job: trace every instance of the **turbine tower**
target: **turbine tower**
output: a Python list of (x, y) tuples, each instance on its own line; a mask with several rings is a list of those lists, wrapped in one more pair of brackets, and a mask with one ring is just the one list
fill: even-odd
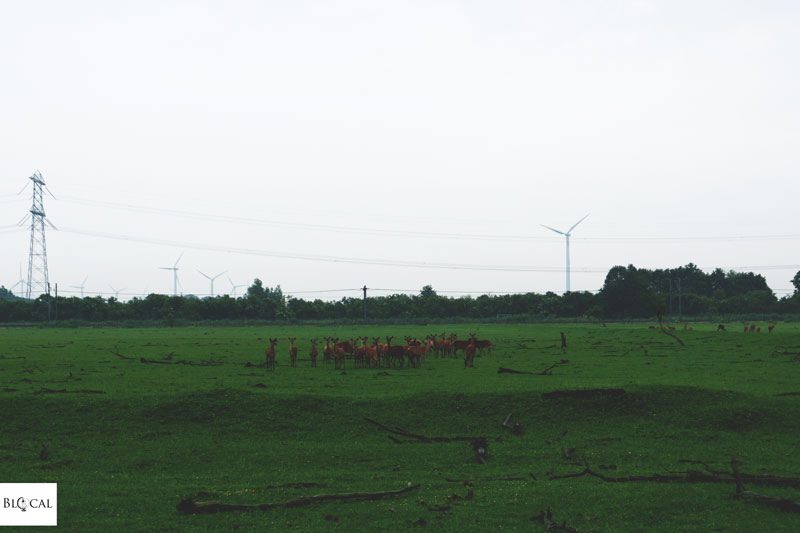
[(85, 298), (84, 297), (84, 291), (85, 283), (88, 278), (88, 276), (86, 276), (81, 285), (77, 286), (70, 286), (71, 288), (75, 288), (80, 289), (81, 293), (80, 291), (81, 299)]
[(20, 275), (19, 279), (14, 285), (9, 288), (9, 291), (13, 291), (17, 286), (21, 286), (20, 290), (24, 290), (25, 288), (25, 280), (23, 276), (22, 270), (22, 266), (20, 263), (19, 275)]
[(181, 258), (182, 258), (183, 252), (182, 252), (176, 261), (173, 267), (157, 267), (160, 269), (168, 270), (172, 270), (174, 275), (174, 291), (173, 295), (177, 297), (177, 293), (178, 279), (177, 272), (178, 270), (177, 265)]
[(45, 224), (57, 230), (54, 225), (47, 220), (43, 205), (43, 191), (47, 187), (40, 172), (36, 171), (29, 179), (33, 182), (32, 205), (28, 213), (31, 218), (31, 229), (27, 283), (25, 298), (29, 300), (35, 295), (49, 293), (49, 282), (46, 251), (45, 230)]
[(542, 224), (542, 226), (550, 230), (565, 236), (566, 242), (566, 292), (570, 292), (570, 255), (569, 240), (571, 235), (571, 231), (586, 218), (590, 215), (588, 213), (565, 232), (560, 231), (548, 226)]
[(125, 290), (125, 288), (123, 288), (118, 290), (109, 284), (109, 286), (114, 294), (114, 298), (117, 300), (119, 300), (118, 296), (121, 291)]
[(234, 284), (234, 283), (230, 277), (231, 276), (227, 276), (228, 279), (231, 285), (232, 291), (232, 296), (235, 300), (236, 296), (236, 292), (237, 288), (243, 287), (247, 286), (243, 284), (239, 285)]
[(216, 276), (210, 277), (202, 272), (198, 270), (199, 273), (203, 276), (210, 280), (210, 296), (213, 297), (214, 295), (213, 289), (214, 287), (214, 280), (216, 279), (227, 272), (227, 271), (217, 274)]

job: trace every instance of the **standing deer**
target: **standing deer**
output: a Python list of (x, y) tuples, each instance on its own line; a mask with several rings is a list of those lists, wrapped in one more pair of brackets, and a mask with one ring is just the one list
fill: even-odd
[(317, 367), (316, 362), (318, 355), (318, 351), (316, 346), (317, 344), (317, 340), (315, 339), (311, 339), (311, 347), (309, 353), (311, 360), (311, 366), (313, 367)]
[(410, 345), (405, 348), (408, 356), (409, 367), (420, 368), (428, 351), (434, 347), (434, 337), (428, 336), (423, 346)]
[(275, 346), (277, 345), (278, 339), (273, 339), (269, 339), (270, 344), (269, 348), (265, 350), (266, 361), (266, 365), (268, 369), (274, 370), (275, 364), (275, 354), (276, 356)]
[(474, 358), (476, 349), (475, 342), (475, 338), (474, 334), (470, 334), (470, 339), (469, 337), (468, 343), (465, 349), (465, 368), (470, 367), (474, 367)]
[(297, 338), (288, 338), (290, 345), (289, 349), (290, 365), (292, 367), (296, 367), (297, 353), (297, 347), (293, 345)]
[(331, 337), (324, 337), (325, 343), (323, 347), (323, 361), (326, 363), (330, 362), (334, 357), (334, 349), (330, 346)]
[(387, 354), (389, 358), (390, 366), (392, 362), (396, 361), (399, 362), (400, 369), (402, 368), (404, 361), (405, 350), (403, 346), (391, 346), (391, 340), (395, 337), (391, 336), (386, 336), (387, 344)]
[(333, 338), (334, 346), (334, 365), (335, 369), (340, 369), (345, 370), (346, 362), (346, 351), (345, 346), (348, 345), (353, 346), (348, 342), (339, 343), (337, 338)]

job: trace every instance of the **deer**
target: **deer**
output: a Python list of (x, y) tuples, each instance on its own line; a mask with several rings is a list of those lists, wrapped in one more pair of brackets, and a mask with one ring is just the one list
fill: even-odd
[(475, 338), (474, 334), (470, 334), (470, 339), (469, 337), (468, 343), (465, 349), (465, 368), (470, 367), (474, 367), (474, 359), (476, 347), (474, 343), (476, 339)]
[(316, 362), (318, 354), (317, 345), (317, 340), (315, 339), (311, 339), (311, 345), (309, 353), (311, 360), (311, 366), (313, 367), (317, 367)]
[(292, 367), (296, 367), (297, 355), (297, 347), (293, 345), (297, 338), (288, 338), (290, 345), (289, 349), (290, 365)]
[(725, 325), (723, 324), (719, 324), (717, 328), (717, 331), (726, 331)]
[(755, 324), (751, 324), (750, 327), (750, 332), (754, 332), (756, 330), (756, 326)]
[(428, 351), (434, 346), (434, 338), (429, 335), (426, 339), (425, 344), (421, 346), (412, 345), (406, 346), (406, 351), (408, 356), (409, 366), (410, 367), (420, 368)]
[(325, 343), (323, 347), (323, 361), (326, 363), (330, 362), (330, 360), (334, 358), (334, 349), (330, 346), (331, 337), (324, 337)]
[(768, 326), (768, 333), (772, 333), (773, 329), (775, 328), (775, 324), (772, 324)]
[(343, 370), (345, 369), (346, 357), (345, 345), (350, 343), (345, 342), (343, 343), (338, 343), (338, 338), (333, 339), (335, 345), (334, 348), (334, 368), (337, 369), (341, 368)]
[(389, 358), (389, 366), (391, 366), (391, 363), (395, 361), (399, 362), (400, 369), (402, 367), (404, 362), (405, 348), (402, 346), (391, 346), (391, 340), (395, 337), (391, 336), (386, 336), (387, 344), (387, 354)]
[(266, 361), (266, 365), (268, 369), (274, 370), (275, 364), (275, 354), (276, 356), (275, 346), (277, 345), (278, 339), (274, 339), (270, 338), (269, 340), (270, 344), (269, 348), (265, 350)]
[(375, 368), (379, 368), (379, 338), (373, 337), (373, 344), (371, 345), (365, 346), (365, 351), (366, 361), (369, 366)]
[(382, 360), (384, 361), (384, 364), (387, 368), (389, 365), (388, 355), (387, 351), (388, 345), (383, 343), (378, 342), (380, 338), (374, 338), (374, 342), (377, 349), (378, 357), (379, 361)]
[(367, 337), (359, 337), (360, 342), (360, 346), (357, 346), (354, 351), (354, 356), (356, 368), (361, 364), (362, 366), (366, 366), (367, 360)]

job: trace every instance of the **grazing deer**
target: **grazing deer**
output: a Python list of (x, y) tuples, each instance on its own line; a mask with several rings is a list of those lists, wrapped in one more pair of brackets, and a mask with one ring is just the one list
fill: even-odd
[(751, 324), (750, 327), (750, 332), (754, 332), (756, 330), (756, 326), (755, 324)]
[(391, 336), (386, 336), (387, 344), (387, 354), (389, 358), (390, 366), (395, 361), (399, 363), (399, 367), (402, 368), (404, 362), (405, 348), (402, 346), (391, 346), (391, 340), (395, 337)]
[(323, 347), (323, 362), (327, 363), (334, 358), (334, 349), (330, 346), (331, 338), (329, 337), (324, 337), (325, 343)]
[(717, 328), (717, 331), (726, 331), (725, 326), (724, 324), (719, 324)]
[(269, 348), (265, 350), (266, 361), (266, 365), (268, 369), (274, 370), (275, 364), (275, 354), (276, 356), (275, 346), (277, 345), (278, 339), (273, 339), (269, 339), (270, 344)]
[(759, 325), (756, 329), (756, 332), (759, 333), (760, 333), (761, 328), (760, 327)]
[(311, 360), (311, 366), (313, 367), (317, 367), (316, 362), (318, 355), (317, 344), (317, 340), (315, 339), (311, 339), (311, 347), (309, 353)]
[(465, 368), (470, 367), (474, 367), (474, 359), (476, 347), (474, 343), (475, 343), (475, 338), (474, 334), (470, 334), (470, 339), (469, 337), (468, 343), (465, 349)]
[(772, 333), (773, 329), (775, 328), (775, 324), (772, 324), (768, 326), (768, 333)]
[(296, 367), (297, 353), (297, 347), (293, 345), (297, 338), (288, 338), (290, 345), (289, 349), (290, 363), (290, 367)]

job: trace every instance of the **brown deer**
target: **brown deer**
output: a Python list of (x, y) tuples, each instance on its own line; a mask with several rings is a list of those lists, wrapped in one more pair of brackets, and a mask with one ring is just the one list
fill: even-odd
[(338, 338), (333, 338), (334, 346), (334, 368), (337, 369), (341, 368), (343, 370), (345, 369), (346, 357), (346, 345), (353, 346), (348, 342), (338, 343)]
[(297, 347), (293, 345), (297, 338), (288, 338), (290, 345), (289, 349), (290, 365), (292, 367), (296, 367), (297, 355)]
[(278, 339), (273, 339), (269, 339), (270, 344), (269, 348), (265, 350), (266, 361), (266, 365), (268, 369), (274, 370), (275, 364), (275, 358), (276, 354), (275, 347), (277, 345)]
[(756, 326), (755, 324), (751, 324), (750, 327), (750, 332), (754, 332), (756, 330)]
[(409, 367), (420, 368), (428, 351), (434, 346), (434, 337), (428, 336), (423, 346), (410, 345), (406, 347), (406, 352), (408, 356)]
[(323, 362), (327, 363), (334, 358), (334, 349), (330, 346), (331, 338), (329, 337), (323, 337), (325, 341), (323, 348)]
[(474, 358), (476, 349), (475, 342), (475, 338), (474, 334), (470, 334), (470, 339), (469, 337), (468, 343), (465, 349), (465, 368), (470, 367), (474, 367)]
[(717, 328), (717, 331), (726, 331), (725, 326), (724, 324), (719, 324)]
[(389, 358), (389, 367), (394, 362), (398, 362), (401, 369), (404, 362), (405, 348), (402, 346), (391, 346), (391, 340), (395, 337), (391, 336), (386, 336), (387, 344), (387, 354)]
[(317, 340), (315, 339), (311, 339), (311, 345), (309, 353), (311, 360), (311, 366), (313, 367), (317, 367), (316, 363), (318, 355), (317, 344)]
[(379, 368), (379, 353), (378, 349), (379, 345), (379, 338), (373, 338), (373, 344), (365, 347), (365, 351), (366, 361), (368, 365), (373, 368)]
[(772, 324), (768, 326), (768, 333), (772, 333), (773, 329), (775, 328), (775, 324)]

